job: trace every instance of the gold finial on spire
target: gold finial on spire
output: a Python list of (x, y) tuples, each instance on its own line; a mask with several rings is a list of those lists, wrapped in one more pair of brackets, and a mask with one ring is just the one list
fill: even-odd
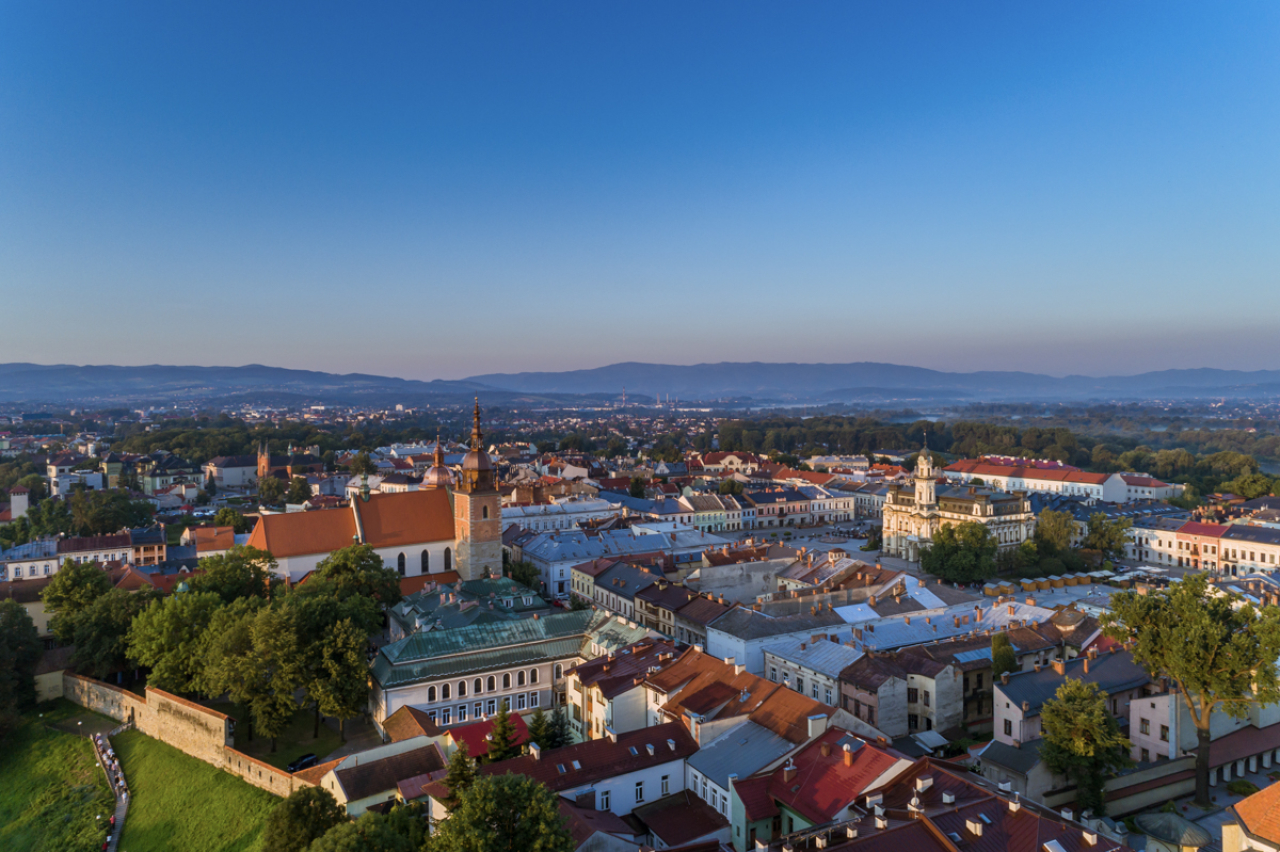
[(474, 417), (472, 436), (472, 450), (479, 451), (482, 447), (482, 437), (480, 408), (477, 395), (475, 398)]
[(439, 425), (438, 427), (436, 443), (434, 453), (434, 465), (437, 467), (443, 467), (444, 463), (444, 455), (442, 450)]

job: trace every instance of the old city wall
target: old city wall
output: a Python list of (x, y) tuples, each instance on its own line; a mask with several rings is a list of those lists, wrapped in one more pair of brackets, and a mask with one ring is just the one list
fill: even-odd
[(132, 722), (138, 731), (174, 747), (187, 754), (239, 777), (251, 784), (280, 796), (287, 796), (298, 787), (309, 786), (286, 772), (242, 753), (232, 747), (235, 720), (226, 715), (152, 687), (147, 687), (146, 698), (104, 682), (64, 672), (63, 696), (80, 706), (124, 723)]

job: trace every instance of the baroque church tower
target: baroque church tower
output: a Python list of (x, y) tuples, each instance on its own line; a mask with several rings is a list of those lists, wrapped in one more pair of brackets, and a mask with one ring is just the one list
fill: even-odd
[(477, 397), (474, 412), (474, 419), (470, 450), (464, 458), (460, 476), (453, 493), (455, 535), (457, 539), (456, 569), (463, 580), (480, 579), (487, 573), (493, 576), (500, 576), (502, 572), (502, 555), (501, 502), (492, 461), (483, 447), (479, 405)]
[(936, 481), (937, 473), (933, 467), (931, 457), (927, 445), (927, 436), (922, 450), (918, 457), (915, 473), (915, 504), (918, 509), (928, 509), (936, 505)]

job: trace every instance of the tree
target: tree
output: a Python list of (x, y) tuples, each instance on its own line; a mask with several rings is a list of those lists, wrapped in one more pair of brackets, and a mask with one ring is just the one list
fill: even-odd
[(151, 669), (148, 683), (170, 692), (187, 693), (199, 690), (205, 657), (203, 653), (204, 634), (215, 612), (224, 604), (219, 596), (211, 592), (186, 592), (172, 595), (162, 600), (153, 601), (133, 620), (128, 639), (128, 657)]
[(345, 743), (345, 721), (358, 715), (367, 704), (369, 692), (369, 667), (365, 655), (369, 637), (348, 619), (344, 619), (332, 628), (321, 643), (319, 675), (308, 684), (308, 692), (315, 698), (318, 713), (339, 719), (341, 739)]
[(1226, 493), (1233, 493), (1248, 499), (1254, 499), (1272, 494), (1276, 484), (1273, 479), (1262, 473), (1249, 473), (1221, 483), (1217, 490)]
[(529, 741), (537, 744), (540, 748), (549, 749), (550, 733), (550, 721), (540, 705), (530, 718), (527, 725)]
[(1082, 549), (1097, 551), (1106, 559), (1117, 559), (1123, 556), (1128, 539), (1128, 531), (1132, 526), (1132, 520), (1124, 516), (1109, 520), (1104, 513), (1098, 512), (1090, 516), (1082, 545)]
[(386, 816), (369, 810), (353, 822), (344, 822), (332, 828), (309, 847), (309, 852), (423, 852), (436, 849), (436, 844), (427, 839), (427, 824), (423, 806), (417, 802), (396, 805)]
[[(200, 652), (203, 663), (197, 688), (208, 695), (220, 695), (226, 692), (233, 703), (247, 705), (255, 693), (260, 680), (253, 656), (253, 623), (266, 602), (258, 598), (241, 598), (215, 612), (204, 635)], [(255, 734), (252, 715), (248, 721), (248, 734), (251, 742)]]
[(742, 483), (734, 479), (725, 479), (720, 482), (718, 489), (718, 493), (722, 495), (741, 495), (744, 489)]
[(80, 535), (103, 535), (117, 532), (124, 528), (134, 528), (150, 525), (154, 509), (148, 500), (133, 500), (127, 491), (118, 489), (93, 491), (77, 490), (72, 493), (69, 503), (73, 531)]
[(518, 736), (510, 718), (508, 703), (504, 698), (501, 702), (497, 715), (493, 719), (485, 761), (487, 763), (494, 763), (514, 757), (519, 755), (519, 747), (515, 742)]
[(394, 570), (386, 568), (382, 560), (369, 545), (352, 545), (333, 552), (316, 566), (315, 577), (332, 583), (338, 598), (360, 595), (374, 599), (384, 606), (393, 606), (401, 600), (398, 574)]
[(1043, 743), (1040, 752), (1041, 757), (1053, 772), (1067, 777), (1077, 785), (1077, 803), (1097, 816), (1105, 815), (1104, 785), (1108, 775), (1131, 764), (1129, 753), (1133, 745), (1121, 734), (1118, 724), (1108, 711), (1106, 703), (1107, 696), (1096, 684), (1068, 678), (1059, 687), (1054, 698), (1045, 702), (1041, 710)]
[(96, 564), (87, 562), (77, 563), (68, 557), (41, 594), (46, 609), (52, 614), (51, 626), (54, 634), (64, 644), (73, 643), (77, 617), (100, 596), (107, 593), (112, 587), (111, 580), (103, 569)]
[(213, 520), (214, 526), (231, 526), (236, 534), (243, 534), (251, 531), (253, 527), (253, 522), (235, 509), (230, 507), (221, 507), (216, 513)]
[(1069, 550), (1076, 533), (1076, 521), (1070, 512), (1045, 509), (1038, 515), (1034, 539), (1038, 553), (1044, 557), (1052, 557)]
[(269, 552), (243, 545), (236, 545), (226, 552), (200, 559), (199, 566), (203, 573), (193, 575), (189, 585), (193, 591), (216, 593), (226, 604), (240, 597), (255, 597), (270, 598), (277, 562)]
[(280, 607), (264, 607), (254, 618), (251, 631), (252, 644), (251, 673), (253, 680), (248, 705), (258, 732), (272, 739), (271, 752), (276, 752), (277, 740), (299, 708), (293, 694), (305, 685), (305, 673), (297, 634), (288, 611)]
[(449, 796), (443, 802), (450, 811), (454, 811), (460, 802), (462, 796), (474, 783), (476, 779), (476, 768), (475, 761), (470, 757), (467, 744), (459, 743), (458, 747), (450, 758), (443, 782), (449, 791)]
[(524, 775), (509, 774), (479, 777), (462, 797), (459, 805), (437, 829), (433, 839), (438, 848), (452, 852), (570, 852), (576, 847), (560, 816), (557, 796), (543, 785)]
[(1134, 659), (1154, 677), (1168, 677), (1177, 689), (1197, 731), (1196, 782), (1196, 804), (1209, 808), (1209, 748), (1212, 713), (1222, 711), (1234, 718), (1244, 718), (1254, 703), (1273, 704), (1280, 700), (1280, 684), (1277, 680), (1276, 663), (1280, 653), (1280, 608), (1266, 606), (1260, 611), (1238, 597), (1209, 589), (1205, 574), (1188, 574), (1181, 582), (1143, 596), (1130, 591), (1113, 594), (1111, 612), (1103, 616), (1104, 632), (1111, 638), (1130, 644)]
[(119, 671), (129, 666), (128, 635), (133, 621), (151, 602), (160, 598), (158, 590), (146, 590), (133, 593), (114, 588), (97, 599), (77, 618), (74, 636), (74, 651), (70, 662), (77, 669), (101, 680), (114, 671)]
[(632, 476), (629, 488), (629, 495), (634, 498), (644, 498), (646, 493), (646, 483), (640, 476)]
[(274, 807), (268, 816), (264, 833), (262, 852), (302, 852), (316, 839), (322, 836), (333, 827), (348, 821), (346, 812), (329, 791), (321, 787), (306, 786), (296, 790)]
[(275, 505), (279, 503), (283, 500), (285, 493), (285, 488), (282, 482), (277, 478), (273, 476), (268, 476), (260, 479), (258, 483), (258, 492), (260, 501), (265, 504), (270, 505)]
[(301, 504), (311, 499), (313, 495), (311, 487), (307, 480), (303, 477), (296, 476), (291, 479), (285, 499), (287, 503), (296, 504)]
[(353, 458), (349, 466), (350, 473), (355, 476), (372, 475), (377, 472), (377, 467), (368, 453), (364, 451), (359, 451)]
[(35, 673), (42, 651), (38, 632), (30, 616), (22, 605), (13, 599), (0, 600), (0, 741), (19, 723), (19, 713), (36, 703)]
[(947, 581), (971, 583), (990, 578), (995, 575), (998, 545), (994, 537), (984, 525), (976, 522), (966, 522), (956, 525), (944, 525), (934, 535), (931, 544), (921, 551), (921, 569)]
[(572, 744), (573, 741), (569, 723), (568, 713), (565, 705), (561, 704), (552, 713), (550, 719), (549, 742), (547, 749), (560, 748)]
[(1000, 632), (992, 635), (991, 645), (992, 655), (992, 680), (997, 680), (1006, 672), (1016, 672), (1019, 668), (1016, 654), (1006, 633)]
[(518, 561), (510, 564), (505, 571), (506, 575), (517, 583), (532, 589), (538, 589), (541, 585), (541, 576), (536, 566), (527, 561)]

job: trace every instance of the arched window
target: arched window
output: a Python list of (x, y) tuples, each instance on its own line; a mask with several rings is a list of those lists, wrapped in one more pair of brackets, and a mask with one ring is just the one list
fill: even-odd
[(555, 664), (553, 671), (553, 677), (556, 681), (563, 677), (563, 668), (562, 664)]
[(530, 670), (529, 675), (529, 681), (532, 685), (538, 683), (538, 671), (536, 668)]
[(491, 692), (496, 690), (496, 680), (494, 676), (489, 676), (487, 679), (487, 690)]
[(446, 548), (444, 552), (444, 566), (443, 570), (447, 572), (451, 570), (452, 557), (450, 548)]
[(517, 672), (517, 687), (524, 687), (526, 679), (525, 673), (522, 669), (521, 671)]
[(467, 684), (465, 680), (458, 682), (457, 689), (457, 694), (459, 698), (467, 696)]
[(489, 507), (486, 505), (482, 507), (482, 519), (489, 519)]
[(450, 686), (446, 683), (441, 686), (441, 700), (448, 700), (450, 697)]
[(483, 690), (482, 682), (481, 678), (476, 678), (473, 683), (473, 694), (480, 694)]
[(436, 701), (437, 692), (435, 686), (429, 686), (427, 693), (427, 698), (428, 702), (432, 702)]
[(397, 558), (397, 569), (400, 576), (405, 576), (406, 572), (406, 559), (405, 555), (402, 551)]
[(420, 562), (421, 560), (421, 574), (429, 574), (429, 552), (424, 549), (421, 553)]
[(511, 677), (509, 673), (505, 673), (503, 676), (503, 689), (511, 689)]

